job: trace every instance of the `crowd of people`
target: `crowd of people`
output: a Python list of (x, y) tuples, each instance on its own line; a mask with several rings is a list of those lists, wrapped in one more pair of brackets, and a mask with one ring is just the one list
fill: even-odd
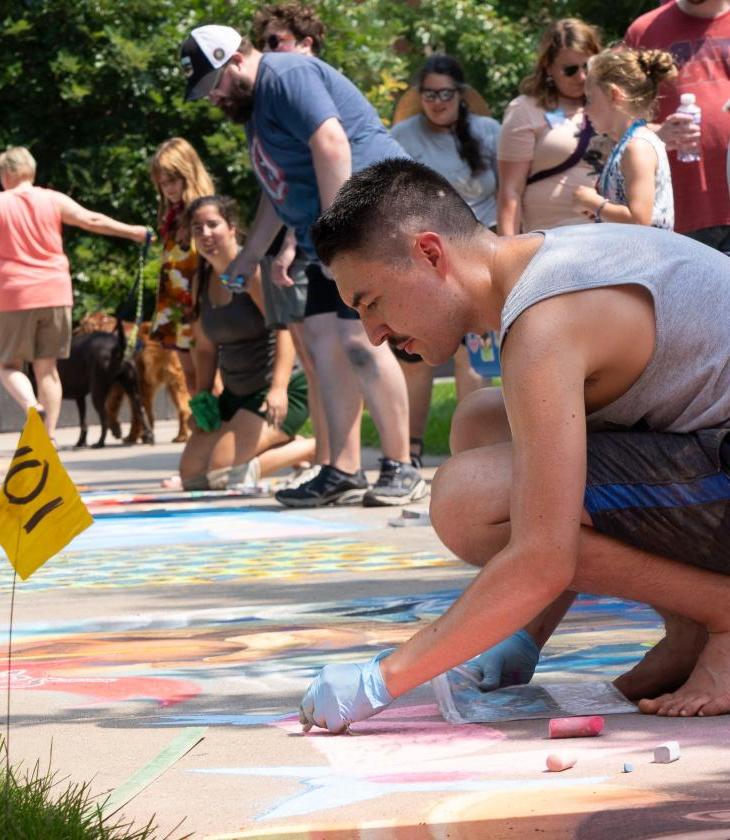
[[(242, 487), (289, 465), (297, 472), (275, 495), (284, 507), (312, 507), (331, 504), (405, 505), (428, 494), (420, 470), (434, 365), (453, 359), (459, 404), (450, 435), (454, 457), (439, 470), (432, 489), (432, 521), (439, 536), (461, 559), (484, 568), (461, 599), (425, 633), (367, 663), (326, 667), (302, 701), (302, 723), (340, 731), (431, 676), (464, 662), (480, 679), (497, 673), (496, 686), (530, 680), (543, 645), (578, 591), (606, 593), (652, 603), (666, 619), (667, 638), (617, 685), (645, 711), (664, 715), (730, 712), (730, 633), (725, 608), (730, 552), (730, 204), (726, 166), (730, 136), (730, 81), (722, 47), (730, 34), (729, 0), (669, 0), (631, 24), (622, 43), (604, 48), (598, 28), (573, 17), (553, 22), (543, 34), (532, 70), (498, 123), (454, 56), (428, 55), (388, 129), (354, 83), (319, 58), (326, 32), (313, 9), (293, 3), (263, 8), (253, 20), (251, 39), (224, 23), (197, 27), (180, 46), (187, 102), (206, 98), (245, 129), (249, 156), (261, 193), (252, 223), (243, 231), (234, 199), (216, 194), (203, 160), (184, 138), (166, 140), (153, 157), (151, 175), (159, 195), (158, 237), (164, 250), (153, 334), (180, 357), (192, 395), (193, 433), (182, 454), (178, 482), (183, 489)], [(0, 381), (22, 407), (41, 407), (51, 436), (61, 403), (53, 366), (69, 349), (71, 280), (60, 237), (61, 222), (142, 241), (146, 231), (88, 212), (63, 195), (34, 187), (30, 152), (13, 148), (0, 157)], [(501, 334), (504, 388), (491, 390), (470, 366), (464, 336)], [(361, 469), (360, 432), (363, 404), (370, 410), (383, 446), (380, 473), (372, 487)], [(701, 109), (702, 123), (679, 107), (689, 93)], [(32, 362), (38, 381), (37, 397), (22, 368)], [(315, 439), (297, 434), (311, 413)]]

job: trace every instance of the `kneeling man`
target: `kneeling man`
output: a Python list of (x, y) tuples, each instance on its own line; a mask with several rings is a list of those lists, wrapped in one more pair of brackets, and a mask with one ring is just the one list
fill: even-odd
[(452, 424), (452, 458), (438, 470), (432, 491), (431, 518), (439, 538), (463, 560), (484, 568), (446, 613), (393, 652), (387, 651), (365, 664), (327, 666), (308, 689), (301, 707), (301, 722), (337, 731), (380, 710), (396, 697), (459, 663), (481, 670), (488, 687), (530, 681), (540, 650), (577, 592), (623, 597), (652, 605), (666, 620), (666, 638), (616, 685), (645, 712), (666, 715), (712, 715), (730, 712), (730, 389), (730, 262), (727, 257), (686, 237), (647, 227), (608, 224), (575, 226), (499, 239), (478, 223), (458, 194), (435, 172), (408, 160), (387, 160), (352, 176), (312, 230), (319, 256), (335, 277), (343, 299), (358, 311), (372, 343), (388, 341), (436, 366), (452, 356), (465, 332), (502, 331), (503, 394), (485, 388), (461, 404)]

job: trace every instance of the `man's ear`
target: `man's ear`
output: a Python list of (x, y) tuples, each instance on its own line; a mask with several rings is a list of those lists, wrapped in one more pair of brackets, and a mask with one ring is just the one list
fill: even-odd
[(306, 36), (299, 41), (299, 45), (307, 47), (312, 51), (313, 45), (313, 38), (310, 36)]
[(413, 256), (416, 261), (425, 260), (435, 269), (441, 274), (445, 271), (446, 259), (443, 240), (437, 232), (426, 231), (415, 234), (413, 245)]

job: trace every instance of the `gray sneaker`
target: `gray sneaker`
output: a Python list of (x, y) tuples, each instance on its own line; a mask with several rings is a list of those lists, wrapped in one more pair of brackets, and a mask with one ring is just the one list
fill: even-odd
[(369, 507), (378, 506), (401, 506), (421, 499), (428, 494), (427, 485), (416, 469), (409, 463), (401, 462), (382, 457), (380, 475), (376, 483), (365, 494), (363, 498), (363, 506)]
[(283, 489), (275, 493), (276, 500), (287, 507), (306, 508), (322, 507), (330, 504), (337, 505), (358, 504), (362, 499), (364, 494), (368, 487), (367, 479), (362, 471), (352, 474), (346, 473), (330, 465), (324, 465), (314, 478), (296, 487), (289, 489)]

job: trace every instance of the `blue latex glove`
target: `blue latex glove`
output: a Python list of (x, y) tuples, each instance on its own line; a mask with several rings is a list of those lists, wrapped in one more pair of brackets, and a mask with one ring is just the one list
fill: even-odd
[(345, 731), (351, 722), (365, 719), (380, 711), (391, 703), (393, 699), (386, 688), (378, 662), (393, 652), (393, 648), (384, 651), (366, 663), (336, 664), (325, 666), (308, 688), (300, 705), (300, 721), (307, 732), (315, 725), (336, 734)]
[(525, 630), (521, 630), (476, 657), (453, 669), (476, 684), (479, 689), (486, 692), (503, 687), (526, 684), (530, 682), (539, 660), (540, 651), (530, 634)]

